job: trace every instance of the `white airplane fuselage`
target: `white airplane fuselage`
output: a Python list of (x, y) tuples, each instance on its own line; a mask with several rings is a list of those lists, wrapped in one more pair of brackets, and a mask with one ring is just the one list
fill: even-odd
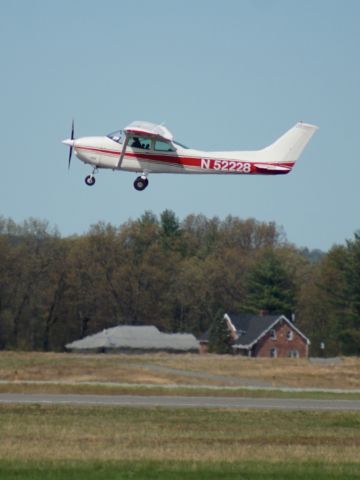
[(124, 149), (124, 138), (121, 139), (122, 131), (106, 136), (84, 137), (63, 141), (72, 147), (77, 157), (83, 162), (92, 166), (95, 171), (102, 168), (142, 173), (142, 179), (153, 173), (214, 174), (260, 174), (264, 175), (285, 174), (289, 173), (317, 127), (309, 124), (298, 123), (272, 144), (260, 150), (250, 151), (221, 151), (209, 152), (186, 148), (172, 140), (148, 135), (142, 137), (141, 133), (128, 130)]
[[(150, 173), (255, 173), (255, 169), (251, 167), (251, 161), (246, 152), (208, 152), (182, 148), (176, 145), (176, 150), (168, 152), (127, 147), (125, 155), (120, 168), (118, 168), (118, 161), (122, 151), (122, 145), (118, 144), (107, 137), (102, 137), (85, 137), (77, 139), (74, 144), (74, 150), (77, 157), (85, 163), (101, 168), (118, 169), (128, 171), (141, 172), (146, 171)], [(287, 167), (285, 174), (290, 170)]]

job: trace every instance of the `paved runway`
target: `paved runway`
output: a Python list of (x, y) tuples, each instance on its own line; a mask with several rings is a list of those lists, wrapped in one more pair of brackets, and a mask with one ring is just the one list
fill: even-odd
[(247, 409), (272, 409), (295, 410), (321, 410), (360, 411), (360, 400), (325, 400), (303, 399), (265, 398), (226, 397), (194, 396), (147, 396), (125, 395), (110, 395), (50, 394), (30, 394), (0, 393), (0, 403), (5, 404), (41, 404), (62, 405), (66, 404), (75, 405), (123, 406), (142, 407), (196, 408), (224, 408)]

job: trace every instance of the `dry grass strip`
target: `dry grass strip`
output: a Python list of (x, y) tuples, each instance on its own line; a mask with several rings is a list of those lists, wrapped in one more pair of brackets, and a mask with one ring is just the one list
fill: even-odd
[(342, 388), (353, 389), (360, 389), (360, 358), (346, 357), (323, 363), (315, 363), (307, 359), (258, 359), (235, 356), (202, 355), (190, 354), (177, 355), (164, 353), (156, 354), (133, 355), (117, 354), (119, 355), (97, 354), (89, 355), (52, 353), (0, 352), (0, 380), (29, 380), (83, 382), (117, 382), (122, 383), (164, 385), (168, 384), (185, 385), (206, 385), (229, 386), (254, 385), (274, 387)]

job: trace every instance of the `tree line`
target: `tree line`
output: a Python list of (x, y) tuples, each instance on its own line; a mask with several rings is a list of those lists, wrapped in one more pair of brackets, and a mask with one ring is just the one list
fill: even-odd
[(115, 226), (100, 221), (82, 235), (63, 237), (45, 221), (31, 218), (20, 224), (0, 216), (0, 349), (45, 350), (62, 350), (67, 342), (115, 325), (155, 325), (164, 332), (188, 332), (198, 336), (208, 329), (218, 312), (257, 313), (261, 310), (276, 314), (294, 315), (296, 324), (311, 340), (311, 355), (318, 355), (323, 341), (326, 355), (360, 354), (360, 232), (344, 245), (335, 246), (326, 253), (298, 248), (288, 242), (282, 228), (272, 222), (262, 222), (230, 216), (223, 219), (191, 214), (180, 221), (172, 210), (165, 210), (158, 216), (147, 210), (140, 218)]

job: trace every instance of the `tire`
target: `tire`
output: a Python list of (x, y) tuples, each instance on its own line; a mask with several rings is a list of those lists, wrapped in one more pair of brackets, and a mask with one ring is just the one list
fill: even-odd
[(142, 191), (147, 187), (149, 182), (148, 181), (146, 178), (139, 177), (138, 176), (134, 182), (134, 188), (138, 191)]
[(85, 177), (85, 181), (86, 185), (91, 186), (93, 186), (95, 184), (95, 180), (96, 181), (94, 176), (90, 175), (89, 175)]

